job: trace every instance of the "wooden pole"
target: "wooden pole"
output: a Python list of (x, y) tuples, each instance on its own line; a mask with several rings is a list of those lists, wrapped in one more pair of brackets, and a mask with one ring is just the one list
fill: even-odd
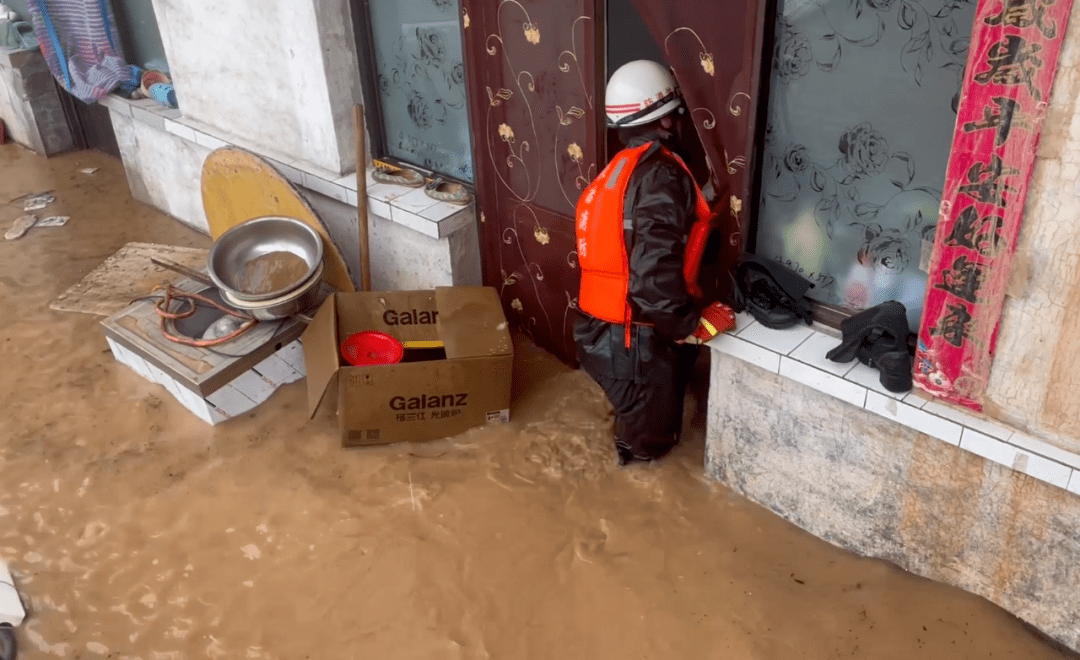
[(366, 185), (366, 157), (364, 123), (364, 111), (362, 105), (354, 105), (354, 113), (357, 189), (357, 205), (358, 227), (361, 273), (361, 291), (371, 291), (370, 254)]

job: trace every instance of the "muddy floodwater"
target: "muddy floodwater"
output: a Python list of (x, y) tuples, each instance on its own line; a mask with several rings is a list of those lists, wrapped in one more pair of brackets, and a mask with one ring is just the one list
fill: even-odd
[[(32, 613), (18, 633), (23, 658), (134, 659), (641, 659), (791, 660), (796, 659), (1046, 659), (1067, 657), (1002, 610), (970, 594), (910, 576), (885, 563), (859, 558), (816, 539), (703, 476), (701, 410), (685, 444), (659, 466), (621, 470), (614, 467), (609, 410), (600, 390), (585, 376), (518, 340), (512, 423), (471, 431), (448, 442), (341, 450), (334, 418), (325, 412), (308, 421), (303, 382), (284, 387), (251, 414), (213, 428), (199, 421), (160, 388), (113, 361), (96, 316), (50, 311), (48, 303), (130, 240), (206, 247), (209, 239), (130, 199), (121, 164), (101, 154), (83, 153), (44, 160), (8, 144), (0, 148), (0, 203), (27, 192), (55, 189), (50, 215), (71, 215), (66, 227), (33, 229), (19, 241), (0, 242), (0, 558), (9, 563)], [(0, 221), (10, 227), (20, 208), (0, 207)]]

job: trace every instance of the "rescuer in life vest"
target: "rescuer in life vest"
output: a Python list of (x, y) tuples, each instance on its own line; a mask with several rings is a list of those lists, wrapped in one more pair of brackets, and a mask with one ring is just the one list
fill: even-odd
[(712, 326), (702, 317), (704, 301), (696, 299), (696, 271), (704, 241), (698, 241), (696, 258), (688, 259), (688, 241), (692, 246), (691, 234), (707, 225), (712, 215), (700, 190), (678, 153), (683, 103), (674, 77), (665, 66), (645, 59), (626, 63), (612, 75), (606, 91), (606, 116), (625, 146), (581, 195), (576, 212), (577, 252), (581, 269), (580, 312), (574, 331), (581, 367), (603, 388), (615, 411), (615, 443), (620, 465), (658, 459), (675, 447), (681, 432), (684, 396), (700, 344), (726, 328)]

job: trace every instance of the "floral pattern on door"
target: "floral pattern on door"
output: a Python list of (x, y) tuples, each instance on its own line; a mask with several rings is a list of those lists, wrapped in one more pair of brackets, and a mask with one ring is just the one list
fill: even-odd
[(575, 247), (574, 212), (579, 195), (597, 171), (597, 148), (595, 56), (595, 19), (592, 0), (502, 0), (498, 2), (464, 1), (462, 16), (473, 139), (474, 160), (485, 283), (498, 289), (508, 319), (535, 343), (569, 362), (576, 361), (571, 329), (577, 304), (579, 273)]

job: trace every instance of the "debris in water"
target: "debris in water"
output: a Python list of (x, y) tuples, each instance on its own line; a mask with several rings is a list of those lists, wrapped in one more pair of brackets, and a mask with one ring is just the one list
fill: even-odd
[(65, 225), (70, 220), (70, 216), (51, 216), (38, 221), (35, 225), (37, 227), (56, 227)]
[(99, 168), (95, 167), (85, 168), (79, 170), (79, 172), (88, 175), (92, 175), (97, 172)]
[(56, 200), (55, 196), (49, 195), (38, 195), (28, 198), (24, 203), (24, 211), (33, 211), (45, 208)]
[(16, 240), (22, 237), (31, 228), (37, 223), (37, 217), (33, 215), (24, 215), (16, 219), (11, 228), (5, 234), (5, 240)]
[(100, 655), (105, 655), (109, 653), (109, 649), (104, 645), (98, 642), (87, 642), (87, 649), (93, 653)]
[(234, 316), (230, 314), (226, 314), (209, 326), (200, 339), (207, 341), (213, 341), (230, 335), (236, 332), (246, 322), (242, 319)]
[(252, 560), (257, 559), (261, 557), (261, 552), (254, 544), (250, 544), (241, 548), (241, 549), (247, 559)]
[(8, 200), (9, 204), (32, 197), (38, 197), (46, 195), (53, 192), (51, 189), (42, 191), (25, 193), (17, 196)]

